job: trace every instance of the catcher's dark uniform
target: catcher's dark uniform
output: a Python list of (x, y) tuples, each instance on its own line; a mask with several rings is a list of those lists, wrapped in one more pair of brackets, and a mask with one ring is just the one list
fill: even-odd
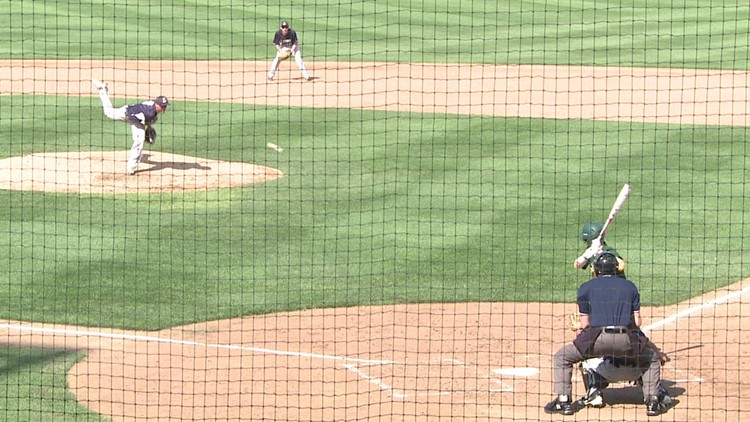
[(571, 344), (562, 347), (553, 355), (553, 390), (559, 396), (572, 396), (572, 385), (571, 381), (574, 364), (592, 357), (614, 356), (619, 357), (631, 357), (639, 361), (645, 369), (642, 376), (644, 397), (658, 396), (661, 392), (660, 377), (661, 364), (658, 355), (645, 345), (646, 337), (640, 335), (640, 330), (634, 325), (633, 314), (640, 311), (640, 294), (634, 283), (624, 277), (614, 275), (614, 263), (612, 275), (599, 275), (578, 287), (577, 302), (580, 313), (589, 317), (589, 326), (582, 331)]

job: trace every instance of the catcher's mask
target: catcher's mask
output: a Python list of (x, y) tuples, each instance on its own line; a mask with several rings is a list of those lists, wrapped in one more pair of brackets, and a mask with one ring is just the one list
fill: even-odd
[(599, 222), (589, 222), (584, 224), (581, 230), (580, 236), (583, 241), (588, 244), (589, 243), (598, 237), (601, 232), (603, 228), (603, 224)]
[(616, 275), (618, 270), (619, 263), (616, 256), (614, 254), (605, 251), (599, 254), (595, 259), (592, 266), (595, 274), (598, 275)]

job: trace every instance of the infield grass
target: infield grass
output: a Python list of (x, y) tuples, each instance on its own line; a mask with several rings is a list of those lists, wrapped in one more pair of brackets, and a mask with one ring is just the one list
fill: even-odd
[(57, 350), (7, 346), (0, 348), (0, 376), (4, 382), (0, 382), (0, 413), (5, 421), (60, 421), (71, 420), (104, 421), (101, 417), (80, 405), (67, 387), (66, 373), (84, 354)]
[[(732, 239), (748, 237), (746, 225), (725, 223), (750, 219), (744, 182), (747, 128), (685, 127), (665, 125), (460, 116), (345, 110), (298, 109), (290, 126), (288, 109), (226, 104), (213, 106), (214, 113), (203, 114), (204, 104), (182, 103), (160, 119), (159, 151), (217, 159), (252, 162), (282, 169), (284, 178), (243, 188), (153, 195), (80, 195), (2, 191), (1, 245), (8, 251), (3, 296), (10, 298), (0, 318), (137, 329), (156, 329), (203, 320), (296, 309), (407, 302), (518, 301), (573, 301), (575, 288), (587, 277), (569, 265), (583, 247), (576, 234), (582, 222), (604, 218), (622, 184), (629, 181), (635, 189), (608, 238), (630, 261), (628, 274), (641, 288), (644, 304), (671, 304), (740, 278), (748, 268), (732, 264)], [(126, 149), (130, 140), (128, 126), (102, 118), (95, 97), (0, 97), (0, 108), (17, 101), (34, 110), (42, 123), (33, 127), (0, 125), (1, 157), (37, 152)], [(80, 116), (80, 125), (90, 129), (90, 140), (60, 121), (72, 114)], [(271, 132), (285, 149), (283, 155), (264, 147)], [(222, 128), (211, 143), (201, 128)]]

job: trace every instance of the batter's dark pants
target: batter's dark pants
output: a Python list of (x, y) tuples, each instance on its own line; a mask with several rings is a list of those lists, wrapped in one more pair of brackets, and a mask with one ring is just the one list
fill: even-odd
[[(601, 333), (595, 343), (591, 354), (586, 356), (582, 355), (576, 346), (571, 343), (558, 350), (553, 357), (553, 390), (555, 395), (566, 395), (572, 398), (572, 374), (574, 364), (581, 362), (589, 358), (609, 356), (624, 357), (630, 355), (630, 342), (627, 334), (615, 334)], [(645, 369), (642, 379), (643, 383), (642, 389), (645, 400), (651, 396), (658, 395), (659, 391), (661, 364), (657, 355), (653, 350), (645, 348), (639, 357), (635, 357), (639, 366)]]

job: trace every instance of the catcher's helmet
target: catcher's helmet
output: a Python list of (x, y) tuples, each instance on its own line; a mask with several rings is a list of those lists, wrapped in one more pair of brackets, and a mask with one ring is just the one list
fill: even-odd
[(593, 263), (593, 270), (596, 275), (616, 275), (619, 267), (619, 262), (614, 254), (610, 252), (604, 251), (598, 255), (595, 259)]
[(585, 243), (589, 243), (598, 237), (601, 232), (603, 228), (603, 224), (599, 222), (590, 222), (584, 224), (581, 230), (581, 238)]

